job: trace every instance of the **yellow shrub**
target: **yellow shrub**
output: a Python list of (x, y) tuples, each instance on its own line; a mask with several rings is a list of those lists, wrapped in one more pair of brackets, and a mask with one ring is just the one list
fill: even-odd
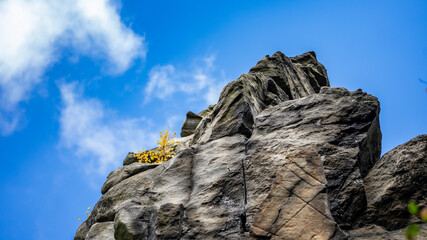
[(155, 150), (151, 151), (152, 150), (144, 151), (144, 149), (143, 149), (136, 154), (134, 154), (134, 157), (136, 157), (140, 163), (158, 163), (166, 161), (173, 157), (175, 154), (174, 150), (174, 146), (179, 142), (173, 139), (177, 136), (175, 131), (172, 136), (169, 136), (169, 132), (167, 129), (164, 134), (160, 131), (160, 140), (156, 142), (158, 147)]

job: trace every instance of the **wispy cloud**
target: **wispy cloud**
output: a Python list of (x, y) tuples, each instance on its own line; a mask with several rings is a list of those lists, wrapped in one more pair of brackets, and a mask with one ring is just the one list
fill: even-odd
[(117, 168), (128, 151), (137, 151), (143, 146), (149, 146), (156, 142), (159, 133), (153, 131), (153, 124), (149, 119), (143, 118), (132, 118), (124, 119), (120, 117), (113, 111), (107, 108), (97, 99), (83, 97), (83, 88), (75, 83), (60, 83), (59, 88), (61, 93), (62, 105), (60, 112), (60, 131), (61, 145), (72, 152), (84, 162), (84, 166), (88, 173), (96, 173), (100, 175), (104, 175), (109, 171)]
[(65, 0), (61, 1), (49, 0), (5, 0), (0, 2), (0, 116), (0, 133), (4, 135), (12, 133), (19, 124), (20, 116), (22, 112), (17, 106), (20, 102), (28, 99), (34, 86), (40, 83), (47, 68), (53, 65), (61, 57), (59, 53), (62, 48), (71, 47), (76, 54), (95, 58), (104, 62), (105, 69), (110, 73), (117, 74), (127, 70), (135, 59), (145, 57), (146, 51), (143, 37), (136, 34), (129, 28), (123, 24), (115, 6), (109, 0)]
[(221, 71), (218, 72), (214, 64), (216, 56), (212, 55), (198, 61), (187, 69), (176, 69), (176, 67), (172, 65), (159, 65), (152, 68), (149, 73), (149, 80), (144, 90), (144, 102), (147, 103), (155, 98), (161, 99), (163, 100), (177, 92), (185, 93), (199, 99), (204, 99), (207, 104), (213, 104), (217, 102), (221, 90), (227, 82), (224, 77)]

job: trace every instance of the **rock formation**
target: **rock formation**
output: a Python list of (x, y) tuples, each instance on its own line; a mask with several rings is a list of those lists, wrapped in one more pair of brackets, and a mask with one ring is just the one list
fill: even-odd
[[(417, 201), (421, 205), (426, 204), (427, 135), (422, 135), (380, 157), (381, 145), (381, 134), (379, 122), (379, 103), (376, 98), (359, 90), (351, 92), (343, 88), (331, 88), (324, 66), (317, 61), (313, 51), (296, 57), (288, 57), (278, 52), (261, 60), (247, 74), (243, 74), (224, 88), (217, 104), (198, 114), (188, 114), (182, 129), (187, 131), (176, 149), (177, 155), (167, 162), (153, 165), (136, 162), (131, 152), (124, 161), (124, 165), (109, 175), (101, 191), (103, 195), (95, 206), (90, 216), (77, 230), (74, 240), (111, 239), (123, 240), (128, 239), (404, 239), (404, 227), (417, 219), (411, 218), (405, 210), (410, 199)], [(421, 237), (427, 238), (426, 226), (422, 226)]]
[(364, 180), (365, 184), (366, 195), (368, 203), (367, 216), (365, 221), (375, 222), (385, 228), (391, 230), (405, 227), (410, 221), (411, 216), (408, 211), (407, 205), (410, 200), (412, 200), (427, 207), (427, 133), (414, 138), (408, 142), (397, 147), (384, 155), (375, 165)]
[(203, 118), (203, 117), (196, 114), (190, 111), (186, 113), (186, 119), (181, 129), (181, 137), (185, 137), (194, 134), (194, 131), (197, 127), (200, 122)]

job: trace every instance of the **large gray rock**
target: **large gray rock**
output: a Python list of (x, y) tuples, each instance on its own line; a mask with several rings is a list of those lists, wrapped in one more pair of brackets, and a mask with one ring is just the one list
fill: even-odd
[[(247, 169), (248, 198), (253, 200), (248, 203), (248, 222), (251, 223), (252, 219), (250, 215), (256, 213), (271, 191), (271, 179), (275, 179), (287, 165), (285, 160), (290, 151), (300, 148), (310, 148), (318, 154), (323, 163), (323, 169), (327, 182), (327, 186), (330, 209), (333, 217), (342, 227), (346, 228), (354, 223), (358, 217), (365, 209), (366, 203), (361, 172), (365, 171), (373, 166), (374, 159), (379, 157), (381, 135), (378, 123), (379, 104), (376, 98), (361, 91), (350, 92), (342, 88), (322, 88), (319, 94), (300, 99), (285, 102), (264, 111), (256, 117), (252, 137), (248, 140), (247, 149), (248, 156), (245, 161)], [(374, 145), (368, 148), (364, 145), (365, 141), (370, 141)], [(361, 159), (362, 155), (366, 159)]]
[(393, 149), (384, 155), (375, 165), (364, 180), (368, 206), (367, 221), (380, 225), (389, 230), (393, 230), (402, 228), (410, 222), (411, 216), (408, 211), (408, 204), (411, 199), (420, 205), (420, 207), (427, 206), (427, 135), (423, 134)]
[[(176, 146), (177, 156), (152, 168), (141, 171), (137, 163), (120, 168), (110, 175), (104, 187), (104, 194), (97, 203), (88, 219), (78, 229), (75, 240), (83, 240), (101, 222), (114, 222), (114, 237), (118, 239), (345, 239), (362, 236), (368, 214), (364, 178), (369, 178), (370, 171), (379, 158), (381, 146), (381, 134), (379, 124), (379, 104), (376, 98), (359, 90), (352, 92), (342, 88), (330, 88), (325, 69), (316, 60), (312, 52), (289, 59), (280, 52), (262, 59), (251, 71), (225, 87), (218, 102), (210, 112), (206, 111), (194, 134), (182, 139), (181, 143)], [(381, 234), (389, 234), (385, 229)]]
[[(118, 221), (118, 214), (129, 201), (138, 202), (150, 217), (145, 218), (147, 222), (144, 226), (151, 226), (154, 230), (144, 230), (144, 236), (155, 231), (159, 235), (165, 231), (154, 227), (160, 226), (158, 217), (164, 205), (182, 206), (182, 210), (172, 215), (176, 217), (174, 228), (180, 230), (182, 239), (225, 239), (256, 238), (270, 236), (274, 239), (286, 239), (285, 236), (302, 237), (311, 234), (321, 239), (338, 238), (344, 236), (333, 217), (335, 208), (330, 208), (329, 198), (334, 204), (345, 203), (343, 211), (352, 219), (353, 208), (360, 207), (354, 198), (363, 193), (363, 186), (358, 185), (362, 180), (357, 162), (364, 142), (369, 136), (370, 128), (375, 126), (378, 109), (378, 103), (375, 98), (360, 91), (352, 92), (342, 89), (334, 89), (326, 88), (316, 95), (282, 103), (259, 114), (255, 121), (252, 136), (248, 139), (245, 135), (239, 134), (189, 146), (172, 159), (155, 168), (147, 170), (122, 180), (108, 190), (101, 198), (93, 210), (87, 222), (89, 226), (100, 221)], [(340, 174), (341, 181), (337, 186), (327, 184), (328, 178)], [(325, 167), (335, 161), (339, 163), (333, 170)], [(130, 228), (121, 227), (119, 232), (128, 234), (133, 232), (122, 230)], [(312, 230), (309, 233), (301, 232), (304, 227)], [(277, 206), (279, 214), (273, 214), (276, 210), (269, 206)], [(305, 218), (314, 220), (301, 225)], [(339, 191), (348, 193), (343, 195), (334, 194)], [(129, 223), (120, 226), (128, 226), (137, 223)], [(141, 217), (130, 217), (136, 221)], [(152, 229), (147, 227), (138, 229)]]

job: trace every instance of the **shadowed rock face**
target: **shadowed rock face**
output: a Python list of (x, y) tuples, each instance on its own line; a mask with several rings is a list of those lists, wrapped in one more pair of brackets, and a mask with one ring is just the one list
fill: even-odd
[(243, 74), (236, 80), (230, 83), (222, 90), (219, 101), (208, 116), (204, 118), (195, 131), (195, 135), (193, 139), (193, 143), (201, 143), (227, 136), (238, 134), (242, 134), (249, 138), (252, 131), (255, 116), (265, 109), (285, 101), (304, 97), (319, 92), (321, 86), (329, 86), (326, 70), (321, 63), (317, 62), (314, 52), (309, 52), (297, 57), (289, 58), (279, 51), (273, 55), (264, 57), (247, 74)]
[[(361, 172), (372, 167), (371, 161), (380, 156), (380, 143), (381, 135), (378, 122), (379, 104), (376, 98), (361, 91), (350, 92), (342, 88), (322, 88), (320, 93), (304, 98), (285, 102), (264, 111), (257, 116), (252, 136), (248, 141), (248, 152), (251, 156), (246, 159), (247, 175), (252, 176), (253, 182), (248, 182), (248, 190), (252, 192), (253, 206), (256, 211), (265, 195), (269, 195), (270, 179), (275, 179), (278, 173), (283, 172), (288, 165), (286, 161), (287, 155), (295, 149), (308, 148), (318, 154), (322, 162), (322, 167), (327, 183), (327, 187), (330, 209), (335, 220), (341, 225), (346, 227), (354, 224), (366, 207), (366, 201)], [(377, 139), (369, 149), (363, 144), (370, 139)]]
[(185, 137), (190, 135), (194, 133), (194, 131), (202, 119), (202, 116), (200, 116), (190, 111), (186, 113), (186, 119), (181, 129), (181, 137)]
[[(325, 69), (316, 59), (313, 51), (290, 59), (280, 52), (264, 58), (246, 74), (226, 86), (222, 92), (218, 103), (199, 114), (203, 118), (192, 135), (188, 136), (176, 147), (177, 155), (169, 161), (156, 165), (149, 165), (135, 162), (128, 156), (124, 166), (111, 173), (102, 189), (103, 195), (95, 206), (89, 218), (78, 228), (75, 240), (98, 239), (103, 235), (107, 239), (279, 239), (377, 239), (383, 236), (398, 236), (374, 225), (383, 223), (376, 216), (387, 216), (386, 211), (378, 212), (373, 211), (381, 201), (386, 184), (378, 186), (373, 171), (388, 172), (389, 176), (398, 176), (398, 170), (382, 169), (383, 165), (390, 164), (400, 169), (392, 150), (388, 159), (385, 155), (380, 162), (381, 134), (379, 124), (379, 104), (376, 98), (359, 90), (352, 92), (342, 88), (330, 88)], [(409, 171), (397, 186), (403, 189), (418, 172)], [(426, 169), (425, 155), (419, 155), (421, 160), (409, 161), (408, 165), (419, 164), (420, 169)], [(417, 143), (415, 147), (403, 147), (407, 157), (412, 155), (406, 152), (422, 151), (424, 146)], [(400, 190), (392, 188), (386, 191), (391, 197)], [(422, 196), (423, 192), (419, 190), (412, 193)], [(381, 191), (373, 191), (377, 186)], [(381, 180), (390, 181), (390, 177)]]
[(393, 149), (382, 157), (375, 165), (364, 180), (365, 184), (366, 195), (368, 202), (368, 211), (366, 221), (373, 222), (380, 225), (389, 230), (394, 230), (406, 226), (410, 221), (410, 215), (407, 209), (408, 201), (413, 200), (422, 207), (427, 207), (427, 134), (423, 134)]

